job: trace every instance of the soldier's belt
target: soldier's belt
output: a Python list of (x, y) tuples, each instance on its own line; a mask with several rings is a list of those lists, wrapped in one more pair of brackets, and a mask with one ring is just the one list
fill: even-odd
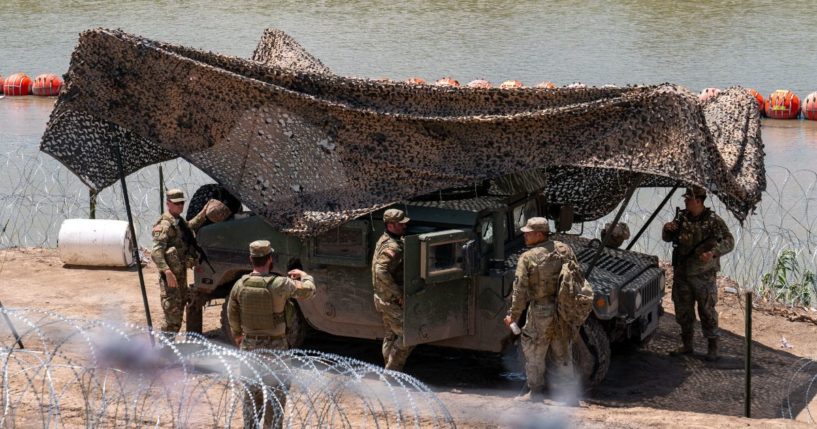
[(539, 309), (551, 309), (555, 306), (553, 302), (549, 300), (547, 301), (533, 301), (531, 305), (534, 306)]
[(283, 335), (245, 335), (245, 338), (259, 339), (266, 340), (274, 340), (281, 339), (285, 338), (285, 334), (281, 334)]

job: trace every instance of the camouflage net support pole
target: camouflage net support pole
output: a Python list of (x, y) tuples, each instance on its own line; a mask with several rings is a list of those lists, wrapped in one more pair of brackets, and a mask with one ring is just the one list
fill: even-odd
[(89, 219), (96, 219), (97, 192), (97, 191), (92, 188), (89, 188)]
[(662, 201), (635, 236), (630, 242), (626, 248), (626, 250), (630, 250), (639, 239), (649, 226), (658, 214), (674, 194), (678, 188), (676, 184), (668, 194)]
[(744, 417), (751, 418), (751, 358), (752, 316), (752, 304), (753, 300), (751, 291), (747, 291), (745, 295), (746, 308), (745, 313), (745, 392)]
[(155, 345), (153, 335), (153, 328), (142, 268), (141, 259), (138, 248), (137, 237), (134, 226), (130, 204), (124, 172), (120, 145), (123, 140), (119, 139), (111, 146), (117, 163), (128, 220), (131, 236), (134, 241), (132, 246), (133, 258), (136, 263), (145, 313), (148, 330), (150, 334), (151, 345)]
[(161, 216), (164, 212), (165, 198), (164, 184), (164, 180), (163, 169), (161, 165), (159, 165), (159, 192), (160, 196), (159, 213)]

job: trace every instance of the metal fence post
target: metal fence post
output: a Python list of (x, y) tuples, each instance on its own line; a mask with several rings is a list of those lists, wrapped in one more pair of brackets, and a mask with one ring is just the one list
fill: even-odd
[(745, 393), (744, 416), (748, 418), (751, 417), (751, 363), (752, 311), (752, 291), (747, 291), (745, 295), (746, 304), (745, 317)]

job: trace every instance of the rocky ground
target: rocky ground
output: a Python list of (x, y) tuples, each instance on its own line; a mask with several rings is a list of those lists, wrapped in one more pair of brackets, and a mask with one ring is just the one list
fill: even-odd
[[(689, 358), (671, 358), (667, 352), (676, 345), (678, 332), (668, 291), (664, 304), (667, 314), (662, 318), (659, 332), (645, 349), (619, 348), (615, 350), (609, 374), (603, 384), (583, 397), (581, 408), (569, 409), (548, 401), (541, 403), (519, 403), (513, 399), (522, 386), (521, 372), (510, 351), (506, 356), (483, 355), (429, 347), (418, 347), (405, 370), (430, 385), (445, 403), (460, 427), (488, 428), (495, 427), (545, 428), (566, 426), (617, 428), (658, 427), (666, 428), (745, 427), (755, 428), (814, 427), (817, 421), (816, 388), (808, 384), (817, 380), (817, 314), (807, 309), (783, 309), (764, 305), (756, 306), (753, 315), (753, 384), (752, 419), (743, 418), (743, 383), (744, 307), (742, 297), (723, 290), (734, 286), (724, 279), (721, 283), (719, 311), (723, 332), (723, 358), (714, 364), (704, 361), (705, 341), (699, 335), (696, 339), (697, 355)], [(0, 250), (0, 302), (7, 307), (41, 308), (84, 318), (104, 318), (141, 324), (145, 321), (136, 269), (97, 269), (64, 267), (55, 250), (33, 249)], [(379, 346), (376, 342), (340, 340), (326, 335), (309, 340), (307, 347), (343, 354), (374, 363), (379, 363)], [(162, 323), (155, 268), (147, 266), (145, 273), (154, 326)], [(205, 332), (215, 340), (220, 340), (217, 306), (205, 311)]]

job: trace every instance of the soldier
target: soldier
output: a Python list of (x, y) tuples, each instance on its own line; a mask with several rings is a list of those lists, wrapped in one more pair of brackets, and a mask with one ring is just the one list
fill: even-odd
[(578, 381), (574, 372), (570, 344), (576, 329), (583, 321), (589, 312), (589, 307), (579, 309), (574, 288), (577, 284), (576, 292), (584, 286), (584, 278), (577, 260), (571, 248), (563, 242), (550, 240), (548, 220), (541, 217), (531, 217), (521, 230), (524, 234), (525, 245), (532, 248), (519, 257), (514, 281), (511, 307), (503, 322), (508, 326), (517, 321), (529, 302), (525, 325), (522, 329), (522, 346), (525, 362), (528, 392), (517, 399), (530, 401), (541, 395), (545, 384), (546, 360), (552, 353), (563, 391), (563, 398), (569, 405), (578, 405)]
[[(251, 273), (240, 278), (231, 290), (228, 303), (228, 322), (236, 345), (243, 350), (268, 349), (287, 350), (288, 346), (286, 338), (286, 324), (285, 307), (289, 298), (308, 299), (314, 295), (315, 285), (312, 277), (300, 269), (289, 270), (287, 277), (273, 273), (272, 249), (269, 241), (260, 240), (250, 243), (250, 259), (253, 269)], [(244, 417), (245, 427), (257, 427), (263, 411), (263, 427), (270, 427), (274, 419), (275, 427), (281, 427), (283, 423), (283, 411), (286, 401), (285, 385), (272, 386), (272, 392), (281, 406), (272, 407), (272, 398), (264, 405), (263, 390), (256, 386), (248, 388), (249, 392), (244, 401)]]
[(372, 261), (372, 275), (375, 309), (382, 315), (384, 327), (384, 337), (382, 351), (386, 369), (401, 371), (414, 346), (407, 347), (403, 345), (403, 236), (410, 220), (401, 209), (389, 209), (384, 212), (383, 219), (386, 229), (376, 244)]
[(717, 215), (704, 205), (706, 189), (696, 186), (687, 189), (684, 198), (686, 209), (678, 212), (674, 220), (665, 224), (662, 231), (662, 240), (673, 243), (673, 283), (672, 298), (675, 308), (677, 322), (681, 327), (682, 346), (671, 353), (676, 355), (693, 354), (693, 340), (695, 315), (694, 309), (696, 301), (703, 334), (708, 340), (708, 348), (706, 359), (712, 361), (718, 359), (718, 315), (715, 308), (717, 301), (716, 275), (720, 268), (720, 257), (734, 249), (734, 239), (724, 221)]
[(180, 216), (184, 209), (185, 197), (183, 191), (179, 189), (171, 189), (166, 192), (166, 210), (152, 228), (153, 244), (151, 256), (159, 271), (159, 278), (162, 308), (166, 319), (161, 330), (173, 334), (180, 332), (183, 312), (187, 308), (189, 319), (191, 310), (187, 280), (187, 268), (192, 267), (197, 256), (192, 244), (194, 232), (205, 223), (207, 205), (188, 223)]

